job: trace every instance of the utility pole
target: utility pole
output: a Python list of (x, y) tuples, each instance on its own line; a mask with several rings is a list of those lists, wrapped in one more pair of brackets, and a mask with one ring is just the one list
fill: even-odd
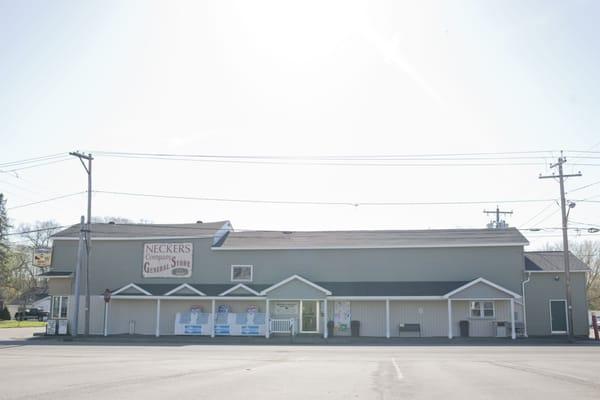
[(80, 285), (81, 273), (82, 269), (81, 267), (83, 247), (85, 231), (84, 222), (85, 221), (84, 216), (81, 216), (80, 223), (80, 232), (78, 246), (76, 266), (74, 277), (74, 292), (75, 302), (74, 307), (73, 322), (71, 330), (71, 336), (77, 336), (78, 332), (79, 321), (80, 299)]
[(496, 215), (495, 228), (497, 229), (506, 227), (504, 221), (500, 221), (500, 215), (503, 214), (508, 215), (513, 213), (513, 211), (500, 211), (498, 205), (495, 211), (490, 211), (486, 210), (482, 211), (486, 214), (494, 214)]
[[(569, 340), (574, 340), (573, 327), (572, 291), (570, 272), (570, 264), (568, 244), (568, 233), (567, 229), (568, 225), (568, 214), (565, 196), (564, 185), (564, 179), (571, 177), (578, 177), (582, 176), (581, 172), (574, 174), (563, 174), (563, 164), (567, 161), (561, 150), (561, 155), (556, 163), (549, 166), (552, 168), (558, 167), (559, 174), (557, 175), (553, 174), (548, 176), (539, 175), (539, 179), (559, 178), (560, 193), (561, 201), (562, 227), (563, 248), (565, 271), (565, 282), (567, 309), (567, 329)], [(574, 208), (575, 203), (569, 203), (568, 208), (570, 209)]]
[[(85, 315), (85, 335), (89, 335), (90, 325), (90, 263), (91, 241), (91, 205), (92, 183), (92, 162), (93, 158), (91, 153), (87, 155), (79, 152), (70, 152), (69, 154), (78, 158), (82, 164), (88, 176), (88, 183), (87, 225), (85, 234), (86, 242), (86, 253), (85, 272), (86, 280)], [(82, 160), (87, 160), (87, 167), (84, 161)]]

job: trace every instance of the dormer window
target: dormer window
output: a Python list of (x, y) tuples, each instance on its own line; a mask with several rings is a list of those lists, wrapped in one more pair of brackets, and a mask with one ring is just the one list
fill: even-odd
[(252, 282), (253, 278), (253, 265), (231, 265), (231, 282)]

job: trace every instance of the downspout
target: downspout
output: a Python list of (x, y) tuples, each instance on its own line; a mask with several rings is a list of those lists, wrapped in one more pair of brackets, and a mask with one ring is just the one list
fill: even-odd
[(523, 312), (524, 332), (524, 337), (528, 337), (527, 323), (526, 306), (525, 285), (530, 282), (531, 272), (527, 271), (527, 279), (522, 282), (522, 288), (523, 308)]

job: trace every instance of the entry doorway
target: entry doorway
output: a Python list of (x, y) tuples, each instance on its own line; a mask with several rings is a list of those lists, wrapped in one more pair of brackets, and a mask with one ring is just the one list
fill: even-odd
[(311, 300), (302, 300), (300, 303), (301, 308), (300, 325), (300, 333), (319, 333), (319, 302)]
[(550, 300), (551, 334), (566, 334), (568, 330), (567, 309), (566, 300)]

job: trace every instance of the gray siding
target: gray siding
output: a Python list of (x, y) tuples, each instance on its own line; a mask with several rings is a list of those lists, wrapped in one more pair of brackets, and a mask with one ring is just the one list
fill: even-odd
[(129, 320), (135, 321), (135, 334), (155, 335), (156, 309), (156, 300), (121, 300), (115, 299), (111, 301), (109, 317), (109, 330), (110, 334), (125, 334), (129, 332)]
[[(523, 247), (488, 247), (409, 249), (322, 249), (300, 250), (258, 250), (216, 251), (211, 249), (212, 239), (188, 239), (184, 240), (124, 241), (93, 241), (92, 252), (91, 280), (94, 285), (91, 292), (102, 293), (105, 288), (116, 289), (130, 282), (147, 283), (230, 283), (231, 264), (254, 264), (254, 284), (274, 284), (294, 274), (298, 274), (314, 282), (357, 281), (466, 281), (482, 277), (518, 293), (524, 268)], [(193, 273), (191, 278), (142, 278), (143, 244), (151, 242), (183, 242), (193, 242)], [(52, 266), (58, 270), (73, 270), (76, 259), (77, 241), (55, 240)]]
[[(527, 323), (528, 335), (533, 336), (551, 335), (550, 305), (548, 301), (552, 300), (566, 299), (565, 288), (564, 273), (556, 273), (531, 273), (531, 281), (526, 285), (525, 294), (526, 292)], [(588, 335), (588, 326), (586, 289), (586, 277), (585, 273), (572, 273), (571, 275), (573, 294), (573, 307), (574, 329), (575, 335)], [(560, 278), (555, 281), (555, 277)]]
[[(399, 325), (403, 323), (417, 323), (421, 325), (421, 333), (423, 337), (447, 337), (448, 333), (448, 320), (447, 301), (429, 301), (425, 302), (411, 301), (390, 301), (390, 330), (391, 336), (395, 337), (399, 336)], [(402, 336), (407, 336), (404, 332)]]
[(72, 278), (49, 278), (48, 281), (48, 295), (68, 295), (73, 293), (72, 284)]
[(383, 337), (386, 333), (386, 326), (385, 301), (351, 301), (351, 320), (355, 320), (360, 321), (360, 336)]

